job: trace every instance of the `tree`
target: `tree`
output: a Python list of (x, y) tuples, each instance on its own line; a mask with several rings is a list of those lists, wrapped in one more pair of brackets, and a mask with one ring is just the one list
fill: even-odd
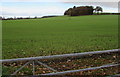
[(74, 16), (87, 15), (92, 15), (93, 13), (93, 9), (94, 11), (93, 6), (84, 6), (78, 7), (74, 6), (73, 8), (69, 8), (69, 9), (65, 11), (64, 15)]
[(99, 11), (103, 12), (103, 11), (102, 7), (98, 6), (97, 5), (95, 9), (94, 9), (96, 13), (99, 13)]
[(33, 17), (36, 19), (37, 17), (38, 16)]
[(76, 6), (72, 7), (75, 8), (76, 8)]

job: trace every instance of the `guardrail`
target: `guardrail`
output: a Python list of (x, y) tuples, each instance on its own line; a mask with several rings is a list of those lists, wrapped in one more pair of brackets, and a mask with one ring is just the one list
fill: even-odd
[(103, 54), (108, 53), (113, 53), (120, 52), (120, 49), (112, 49), (114, 50), (110, 50), (98, 51), (86, 52), (82, 53), (78, 53), (68, 54), (58, 55), (46, 56), (34, 57), (24, 58), (10, 59), (0, 60), (0, 63), (7, 63), (16, 62), (27, 61), (24, 65), (17, 70), (12, 74), (10, 75), (17, 75), (15, 74), (27, 65), (31, 63), (32, 63), (33, 67), (33, 68), (32, 72), (34, 76), (35, 74), (35, 62), (37, 62), (39, 64), (44, 66), (53, 71), (54, 71), (54, 73), (40, 74), (43, 75), (61, 75), (70, 73), (83, 71), (92, 70), (103, 68), (117, 66), (119, 66), (120, 64), (116, 63), (118, 64), (109, 64), (97, 67), (88, 68), (84, 69), (75, 70), (67, 71), (59, 72), (56, 70), (43, 63), (37, 60), (42, 60), (46, 59), (49, 60), (54, 59), (58, 59), (70, 57), (83, 57), (89, 55)]

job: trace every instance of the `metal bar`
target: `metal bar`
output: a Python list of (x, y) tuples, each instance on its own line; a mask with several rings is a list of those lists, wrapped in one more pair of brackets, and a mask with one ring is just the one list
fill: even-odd
[(43, 63), (39, 61), (37, 61), (39, 64), (44, 66), (55, 72), (56, 72), (58, 71), (54, 69)]
[(115, 49), (111, 50), (97, 51), (90, 52), (78, 53), (68, 54), (58, 55), (46, 56), (34, 57), (24, 58), (10, 59), (0, 60), (0, 64), (2, 61), (2, 63), (9, 62), (24, 61), (26, 61), (37, 60), (50, 59), (55, 59), (69, 57), (77, 57), (77, 56), (81, 57), (89, 55), (97, 54), (110, 53), (116, 52), (120, 52), (120, 49)]
[(35, 74), (35, 62), (33, 60), (33, 72), (32, 70), (34, 76)]
[(14, 75), (23, 68), (31, 62), (28, 62), (26, 63), (21, 67), (12, 74), (10, 75)]
[(106, 76), (109, 77), (120, 77), (120, 74), (115, 74), (117, 75)]
[(120, 64), (109, 64), (105, 65), (97, 67), (88, 68), (76, 70), (73, 70), (61, 72), (52, 73), (42, 74), (40, 75), (50, 75), (48, 76), (53, 75), (63, 75), (73, 73), (84, 71), (94, 70), (98, 69), (103, 68), (111, 67), (120, 65)]

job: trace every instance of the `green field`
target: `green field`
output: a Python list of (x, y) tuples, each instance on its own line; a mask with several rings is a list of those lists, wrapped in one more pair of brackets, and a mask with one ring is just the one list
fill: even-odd
[(14, 20), (6, 20), (2, 21), (3, 27), (2, 25), (3, 35), (3, 40), (2, 47), (3, 59), (14, 58), (40, 56), (62, 54), (71, 53), (75, 53), (92, 51), (103, 50), (114, 49), (118, 48), (118, 15), (95, 15), (91, 16), (83, 16), (69, 17), (65, 16), (49, 18), (38, 19), (34, 19)]

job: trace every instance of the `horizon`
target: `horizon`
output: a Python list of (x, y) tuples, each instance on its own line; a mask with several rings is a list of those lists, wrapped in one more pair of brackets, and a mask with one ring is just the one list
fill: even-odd
[(79, 6), (93, 6), (95, 8), (97, 6), (101, 6), (103, 8), (103, 12), (108, 13), (119, 13), (118, 10), (118, 4), (117, 6), (115, 1), (114, 3), (112, 2), (113, 3), (109, 2), (93, 2), (95, 3), (87, 2), (78, 2), (80, 3), (72, 2), (2, 2), (2, 10), (1, 14), (2, 12), (1, 16), (6, 18), (15, 17), (36, 17), (34, 16), (38, 17), (47, 16), (53, 15), (57, 15), (59, 16), (64, 15), (64, 13), (68, 8), (72, 8), (74, 6), (78, 7)]

